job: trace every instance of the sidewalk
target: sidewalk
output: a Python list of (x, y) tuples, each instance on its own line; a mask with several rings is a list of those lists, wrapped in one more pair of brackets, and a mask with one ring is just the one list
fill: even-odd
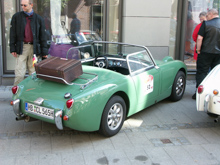
[(12, 93), (11, 90), (12, 86), (0, 86), (0, 100), (8, 99), (12, 97)]
[(204, 113), (196, 111), (196, 102), (190, 98), (195, 92), (195, 81), (187, 81), (186, 91), (183, 99), (178, 102), (171, 102), (168, 100), (164, 100), (129, 118), (125, 122), (121, 131), (116, 136), (109, 138), (104, 138), (95, 132), (91, 133), (79, 132), (66, 128), (62, 131), (58, 130), (54, 125), (45, 122), (37, 121), (26, 123), (23, 121), (15, 121), (15, 115), (12, 108), (9, 104), (11, 99), (11, 87), (0, 86), (0, 165), (29, 165), (33, 164), (46, 165), (52, 165), (57, 164), (66, 165), (70, 164), (83, 165), (137, 165), (141, 164), (152, 165), (220, 165), (220, 124), (212, 122), (215, 120)]

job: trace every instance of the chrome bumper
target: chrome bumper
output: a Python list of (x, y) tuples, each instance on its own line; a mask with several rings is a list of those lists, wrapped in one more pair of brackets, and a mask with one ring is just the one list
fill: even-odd
[[(64, 111), (60, 110), (56, 112), (55, 115), (55, 123), (57, 128), (61, 130), (63, 130), (62, 118), (63, 112)], [(19, 117), (20, 119), (22, 116), (22, 114), (20, 108), (20, 99), (17, 99), (13, 101), (13, 108), (15, 115)]]
[(206, 95), (205, 97), (204, 104), (204, 111), (207, 113), (209, 109), (209, 104), (211, 96), (210, 95)]
[(22, 114), (20, 110), (20, 99), (17, 99), (13, 101), (13, 109), (16, 116), (21, 117)]
[(64, 111), (60, 110), (56, 112), (55, 115), (55, 123), (57, 128), (61, 130), (63, 130), (62, 118), (63, 112)]

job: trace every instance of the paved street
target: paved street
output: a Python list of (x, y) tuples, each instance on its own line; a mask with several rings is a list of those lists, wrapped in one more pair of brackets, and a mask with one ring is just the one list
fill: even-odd
[(120, 133), (113, 137), (109, 138), (105, 138), (97, 133), (86, 133), (74, 131), (67, 128), (62, 131), (58, 130), (54, 125), (39, 121), (35, 121), (27, 123), (23, 121), (15, 121), (15, 115), (10, 105), (11, 97), (10, 86), (0, 86), (0, 165), (67, 165), (69, 164), (74, 165), (137, 165), (141, 164), (150, 165), (220, 165), (220, 124), (212, 122), (215, 120), (204, 113), (196, 111), (196, 102), (190, 98), (194, 94), (195, 88), (195, 81), (187, 81), (187, 85), (185, 94), (182, 100), (178, 102), (172, 102), (165, 100), (133, 116), (126, 120)]

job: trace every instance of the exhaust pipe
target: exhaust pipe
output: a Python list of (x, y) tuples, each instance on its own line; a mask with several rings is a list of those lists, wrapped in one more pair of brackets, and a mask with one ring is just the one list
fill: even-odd
[(26, 122), (36, 121), (37, 119), (32, 118), (29, 116), (23, 116), (21, 117), (16, 117), (16, 121), (24, 120)]
[(219, 123), (218, 122), (220, 118), (220, 115), (218, 115), (214, 120), (215, 123)]
[(29, 117), (31, 116), (26, 116), (24, 120), (26, 122), (30, 122), (38, 120), (37, 119)]
[(25, 116), (21, 117), (16, 117), (15, 119), (16, 121), (25, 120)]

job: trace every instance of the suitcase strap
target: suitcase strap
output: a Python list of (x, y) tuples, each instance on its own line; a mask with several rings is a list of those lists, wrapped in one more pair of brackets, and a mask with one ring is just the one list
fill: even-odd
[(54, 57), (56, 58), (51, 59), (53, 58), (49, 58), (45, 63), (40, 63), (39, 66), (41, 67), (46, 64), (47, 64), (52, 61), (56, 60), (58, 58)]
[(36, 64), (40, 67), (35, 67), (36, 71), (38, 71), (39, 72), (41, 67), (44, 66), (44, 65), (49, 63), (50, 62), (55, 60), (56, 59), (58, 58), (56, 56), (55, 58), (51, 59), (53, 58), (47, 59), (45, 60), (48, 60), (43, 62), (43, 63)]
[(56, 69), (60, 76), (63, 72), (59, 69), (62, 68), (66, 65), (67, 66), (73, 62), (70, 60), (68, 60), (68, 62), (61, 65), (56, 68)]

